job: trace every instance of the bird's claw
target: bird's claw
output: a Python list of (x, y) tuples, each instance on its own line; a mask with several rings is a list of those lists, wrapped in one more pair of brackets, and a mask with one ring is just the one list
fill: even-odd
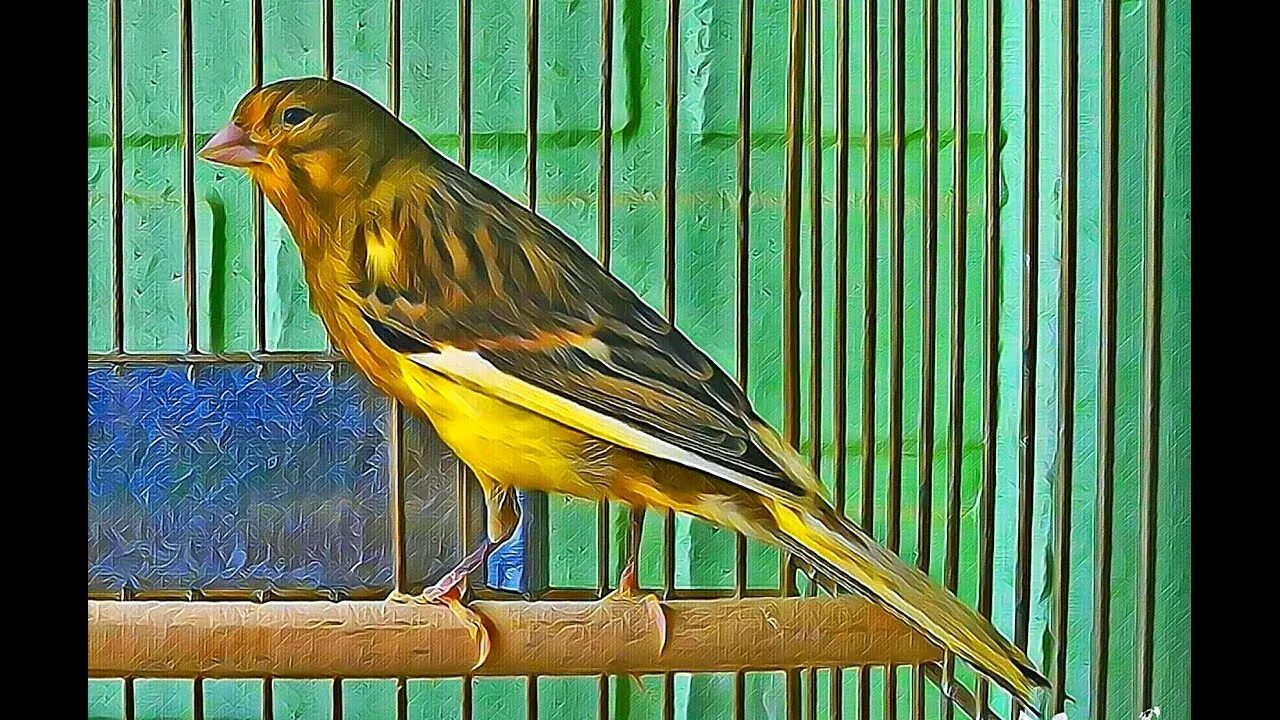
[(441, 596), (440, 600), (446, 603), (455, 616), (466, 625), (469, 635), (477, 647), (478, 656), (472, 670), (478, 669), (486, 662), (491, 650), (491, 642), (489, 632), (482, 617), (461, 602), (460, 593), (450, 592)]
[(659, 640), (658, 653), (662, 653), (667, 642), (667, 634), (668, 624), (665, 610), (659, 598), (654, 593), (641, 594), (636, 581), (634, 572), (629, 568), (623, 572), (617, 589), (605, 596), (604, 601), (638, 602), (643, 604), (651, 620), (657, 628)]
[(477, 670), (486, 662), (491, 650), (490, 634), (483, 617), (468, 607), (461, 601), (461, 586), (446, 587), (438, 584), (420, 594), (411, 596), (399, 591), (393, 591), (387, 598), (388, 603), (402, 604), (445, 605), (466, 627), (468, 634), (477, 645), (477, 660), (471, 670)]

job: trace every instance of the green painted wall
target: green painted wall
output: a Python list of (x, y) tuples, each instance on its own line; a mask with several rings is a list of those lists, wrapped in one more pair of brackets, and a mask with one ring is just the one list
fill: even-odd
[[(725, 367), (733, 368), (736, 136), (740, 3), (725, 0), (687, 0), (681, 6), (678, 167), (677, 167), (677, 324)], [(178, 352), (184, 345), (178, 0), (123, 0), (125, 306), (127, 351)], [(1169, 1), (1167, 29), (1166, 191), (1155, 701), (1171, 719), (1188, 718), (1190, 665), (1190, 2)], [(1134, 718), (1146, 100), (1145, 1), (1122, 1), (1118, 397), (1110, 716)], [(1094, 582), (1102, 77), (1102, 3), (1080, 2), (1079, 302), (1069, 644), (1069, 717), (1086, 717)], [(938, 395), (932, 502), (935, 574), (941, 577), (952, 163), (963, 160), (969, 170), (968, 264), (961, 598), (976, 601), (979, 463), (984, 40), (982, 1), (971, 2), (968, 157), (956, 159), (952, 139), (951, 0), (941, 1)], [(613, 270), (656, 307), (662, 307), (663, 63), (666, 4), (656, 0), (618, 0), (615, 34)], [(539, 209), (594, 253), (597, 243), (599, 4), (543, 0), (540, 64)], [(780, 329), (784, 98), (788, 3), (756, 1), (752, 156), (749, 394), (764, 417), (781, 422)], [(1001, 117), (1001, 345), (1000, 344), (995, 624), (1010, 635), (1013, 627), (1023, 213), (1023, 3), (1003, 3)], [(1031, 655), (1045, 663), (1048, 636), (1057, 387), (1060, 7), (1047, 3), (1041, 12), (1040, 296)], [(231, 352), (253, 347), (251, 193), (243, 175), (198, 162), (196, 168), (200, 348)], [(474, 0), (474, 171), (523, 199), (524, 147), (524, 2)], [(921, 212), (923, 174), (923, 0), (908, 0), (906, 174), (904, 557), (914, 558), (919, 410)], [(835, 450), (830, 416), (832, 338), (837, 301), (850, 319), (849, 507), (858, 507), (861, 397), (859, 318), (868, 299), (863, 292), (863, 2), (852, 3), (850, 297), (833, 299), (833, 251), (819, 259), (824, 267), (823, 476), (830, 483)], [(405, 0), (402, 11), (403, 117), (443, 152), (457, 153), (457, 7)], [(108, 351), (111, 337), (109, 30), (106, 1), (89, 2), (89, 351)], [(201, 139), (223, 124), (238, 97), (250, 86), (250, 17), (247, 2), (194, 0), (195, 130)], [(891, 157), (889, 2), (879, 2), (879, 321), (875, 531), (882, 538), (887, 520), (888, 232)], [(307, 307), (298, 256), (276, 214), (267, 210), (267, 338), (270, 349), (322, 349), (324, 332)], [(386, 100), (389, 6), (387, 2), (335, 2), (335, 74)], [(264, 0), (265, 79), (322, 73), (322, 3)], [(594, 506), (554, 497), (550, 501), (551, 584), (594, 587), (596, 566)], [(733, 537), (694, 521), (677, 522), (677, 581), (680, 586), (731, 586)], [(823, 2), (824, 238), (833, 236), (835, 3)], [(723, 717), (731, 706), (730, 679), (722, 676), (676, 677), (677, 717)], [(541, 717), (594, 717), (597, 685), (590, 679), (541, 680)], [(477, 680), (476, 718), (523, 717), (524, 680)], [(276, 717), (329, 717), (327, 683), (276, 684)], [(139, 717), (190, 716), (190, 683), (139, 683)], [(422, 681), (410, 685), (411, 718), (456, 718), (457, 681)], [(256, 717), (256, 683), (212, 683), (206, 690), (208, 717)], [(618, 718), (661, 716), (660, 678), (646, 679), (647, 695), (622, 682), (613, 695)], [(386, 683), (347, 684), (346, 717), (393, 717)], [(748, 717), (781, 718), (782, 677), (763, 673), (748, 677)], [(661, 519), (649, 517), (640, 579), (647, 587), (661, 584)], [(119, 717), (118, 681), (90, 682), (90, 716)], [(776, 586), (777, 553), (752, 547), (749, 580), (756, 587)], [(812, 217), (805, 211), (802, 381), (808, 384), (808, 244)], [(625, 522), (613, 518), (615, 574)], [(857, 673), (845, 673), (845, 703), (859, 690)]]

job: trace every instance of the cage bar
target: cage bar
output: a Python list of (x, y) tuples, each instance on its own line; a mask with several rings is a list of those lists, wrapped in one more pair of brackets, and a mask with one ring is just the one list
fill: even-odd
[[(822, 386), (823, 308), (823, 242), (822, 105), (822, 53), (821, 46), (822, 24), (822, 0), (809, 0), (808, 16), (810, 40), (807, 47), (810, 96), (810, 277), (809, 285), (810, 331), (809, 437), (810, 445), (810, 464), (815, 477), (821, 482), (822, 450), (822, 424), (823, 390)], [(817, 720), (818, 679), (816, 666), (809, 666), (805, 672), (808, 690), (806, 712), (810, 720)], [(816, 594), (817, 582), (810, 582), (805, 595), (812, 596)]]
[[(390, 459), (390, 466), (393, 560), (395, 590), (400, 593), (409, 593), (408, 565), (407, 560), (405, 503), (406, 492), (403, 462), (404, 408), (398, 400), (392, 398), (389, 403), (388, 432), (388, 451)], [(390, 0), (388, 51), (388, 95), (391, 112), (399, 117), (401, 100), (400, 0)], [(460, 514), (465, 513), (466, 509), (462, 507)]]
[(1064, 711), (1066, 700), (1067, 643), (1072, 513), (1072, 495), (1074, 478), (1075, 408), (1076, 295), (1078, 176), (1078, 13), (1077, 0), (1062, 0), (1061, 164), (1061, 272), (1058, 314), (1058, 395), (1057, 482), (1055, 504), (1053, 603), (1051, 620), (1055, 642), (1050, 678), (1051, 712), (1056, 713)]
[(1161, 396), (1160, 392), (1163, 271), (1164, 192), (1165, 0), (1151, 0), (1147, 6), (1147, 30), (1146, 195), (1145, 199), (1146, 231), (1144, 259), (1143, 399), (1140, 480), (1139, 540), (1141, 551), (1138, 568), (1136, 690), (1134, 714), (1138, 715), (1152, 707), (1154, 666), (1154, 629), (1155, 625), (1159, 460)]
[(192, 54), (192, 0), (183, 0), (179, 7), (180, 39), (180, 88), (182, 147), (182, 166), (183, 258), (183, 279), (186, 320), (186, 349), (189, 354), (198, 354), (198, 316), (197, 277), (194, 176), (194, 114)]
[[(679, 99), (680, 0), (667, 0), (665, 51), (664, 112), (665, 125), (663, 201), (664, 205), (663, 268), (664, 315), (671, 324), (675, 326), (677, 313), (676, 269), (677, 259), (676, 246), (677, 217), (676, 213), (678, 104)], [(675, 513), (668, 509), (664, 515), (663, 534), (663, 587), (665, 596), (669, 598), (675, 585)], [(663, 679), (662, 714), (664, 720), (674, 720), (674, 675), (665, 672)], [(643, 514), (633, 514), (633, 523), (642, 522)]]
[(273, 678), (269, 675), (263, 675), (263, 682), (261, 702), (261, 710), (263, 720), (274, 720), (274, 693)]
[(540, 9), (540, 0), (527, 0), (526, 13), (526, 86), (525, 90), (526, 112), (526, 153), (525, 176), (527, 201), (530, 210), (536, 210), (538, 170), (538, 138), (539, 81), (537, 69), (540, 51), (539, 23)]
[[(952, 250), (951, 277), (950, 340), (947, 450), (947, 515), (945, 535), (944, 585), (953, 593), (958, 592), (963, 479), (965, 359), (966, 336), (965, 325), (968, 259), (968, 64), (968, 2), (960, 0), (953, 5), (953, 128), (954, 146), (951, 233)], [(943, 670), (943, 686), (954, 683), (954, 658), (948, 654)], [(955, 702), (944, 693), (943, 718), (947, 720), (954, 718)]]
[[(796, 450), (800, 444), (800, 380), (799, 357), (800, 335), (800, 224), (802, 195), (806, 29), (808, 21), (806, 0), (793, 0), (791, 6), (787, 96), (785, 189), (782, 290), (783, 302), (783, 368), (784, 440)], [(799, 720), (801, 696), (800, 671), (794, 668), (787, 670), (785, 677), (785, 700), (787, 720)], [(781, 563), (781, 595), (785, 597), (795, 593), (796, 579), (795, 568), (789, 554), (783, 553)]]
[(112, 282), (112, 318), (114, 351), (118, 354), (125, 353), (125, 330), (124, 287), (125, 281), (123, 217), (123, 146), (125, 141), (123, 127), (122, 30), (122, 20), (121, 0), (111, 0), (109, 6), (110, 57), (111, 153), (111, 202)]
[[(836, 71), (836, 165), (834, 223), (835, 256), (834, 295), (837, 300), (835, 317), (834, 360), (833, 439), (834, 445), (833, 500), (836, 511), (842, 517), (846, 516), (847, 470), (848, 372), (848, 259), (849, 161), (849, 101), (850, 21), (849, 0), (836, 0), (837, 23), (836, 34), (837, 52)], [(832, 667), (829, 684), (829, 708), (833, 720), (843, 720), (843, 668)]]
[[(192, 692), (193, 712), (193, 720), (204, 720), (205, 715), (204, 704), (204, 677), (197, 676), (193, 678)], [(341, 715), (335, 715), (334, 720), (341, 720)]]
[(1116, 394), (1118, 261), (1120, 77), (1119, 0), (1104, 0), (1103, 17), (1102, 185), (1101, 190), (1099, 347), (1096, 511), (1095, 520), (1095, 560), (1093, 626), (1093, 641), (1090, 670), (1090, 720), (1106, 720), (1109, 684), (1110, 632), (1113, 542)]
[(937, 0), (927, 0), (924, 17), (925, 51), (925, 89), (924, 166), (922, 209), (922, 241), (921, 290), (922, 294), (921, 343), (921, 374), (918, 463), (919, 481), (917, 505), (917, 566), (925, 573), (929, 573), (932, 535), (933, 454), (935, 425), (933, 409), (936, 398), (936, 340), (938, 237), (938, 8)]
[(331, 693), (331, 720), (343, 720), (343, 682), (341, 677), (334, 677), (332, 680)]
[[(937, 0), (926, 0), (923, 25), (925, 50), (924, 87), (925, 104), (922, 242), (921, 290), (922, 298), (919, 416), (918, 424), (917, 566), (928, 575), (931, 562), (932, 533), (933, 461), (935, 421), (936, 381), (938, 222), (938, 64), (939, 60), (938, 33), (939, 12)], [(916, 720), (925, 720), (925, 676), (922, 666), (912, 670), (912, 717)]]
[[(528, 206), (531, 211), (536, 209), (538, 193), (539, 82), (538, 67), (540, 52), (540, 0), (527, 0), (526, 19), (526, 138), (527, 142), (525, 176)], [(531, 540), (526, 555), (529, 569), (537, 571), (526, 576), (528, 590), (533, 597), (546, 589), (546, 543)], [(537, 674), (529, 674), (526, 678), (526, 711), (528, 720), (539, 720), (538, 679)], [(545, 493), (534, 493), (526, 507), (537, 517), (544, 520), (547, 516)]]
[[(737, 218), (735, 316), (735, 374), (738, 383), (745, 393), (748, 386), (749, 358), (750, 214), (751, 182), (750, 162), (751, 156), (751, 85), (753, 65), (755, 0), (742, 0), (740, 15), (740, 47), (738, 125), (739, 129), (737, 167)], [(734, 594), (740, 598), (746, 596), (748, 575), (747, 554), (748, 549), (745, 534), (736, 533), (735, 544)], [(739, 668), (734, 674), (732, 686), (733, 720), (746, 720), (746, 672)]]
[[(1023, 244), (1021, 362), (1017, 544), (1014, 642), (1021, 649), (1028, 650), (1031, 596), (1031, 548), (1033, 527), (1035, 464), (1038, 338), (1039, 238), (1040, 106), (1040, 5), (1038, 0), (1024, 0), (1024, 139), (1023, 176), (1024, 210), (1022, 216), (1022, 234)], [(1011, 702), (1011, 716), (1017, 717), (1024, 705), (1014, 697)]]
[[(606, 270), (610, 268), (612, 253), (612, 94), (613, 90), (614, 0), (601, 0), (600, 110), (600, 161), (598, 179), (597, 219), (598, 223), (598, 259)], [(596, 535), (597, 559), (597, 597), (602, 598), (608, 593), (610, 569), (610, 504), (606, 498), (598, 502)], [(602, 720), (610, 718), (610, 676), (606, 672), (598, 675), (597, 690), (597, 715)]]
[[(1001, 15), (1000, 0), (985, 0), (984, 62), (986, 74), (984, 92), (984, 178), (983, 346), (982, 399), (983, 444), (979, 522), (980, 559), (978, 597), (978, 610), (986, 619), (992, 617), (994, 575), (996, 488), (996, 443), (998, 403), (999, 314), (1000, 310), (1000, 182), (1001, 82), (1000, 71)], [(980, 711), (988, 709), (990, 684), (985, 677), (979, 677), (977, 684), (977, 705)]]
[[(903, 450), (903, 392), (904, 370), (903, 344), (904, 322), (905, 189), (906, 97), (906, 0), (894, 0), (891, 9), (892, 151), (890, 214), (889, 380), (888, 401), (889, 426), (888, 483), (886, 545), (894, 554), (901, 550), (901, 534)], [(897, 675), (894, 667), (885, 667), (884, 716), (887, 720), (895, 720), (897, 716)]]
[(472, 131), (471, 111), (472, 57), (471, 46), (472, 0), (459, 0), (459, 36), (458, 41), (459, 63), (458, 96), (459, 108), (459, 165), (469, 170), (471, 165)]
[[(878, 126), (878, 0), (864, 0), (863, 30), (864, 50), (864, 206), (864, 283), (863, 332), (864, 344), (862, 370), (861, 497), (860, 524), (869, 533), (874, 533), (875, 496), (875, 462), (876, 444), (875, 421), (878, 291)], [(861, 668), (857, 697), (857, 717), (864, 720), (870, 716), (869, 668)]]
[[(322, 31), (323, 45), (322, 52), (323, 74), (326, 79), (334, 79), (334, 0), (323, 0), (321, 7), (322, 11)], [(398, 2), (392, 0), (392, 26), (398, 26)]]
[[(750, 266), (751, 132), (751, 87), (754, 37), (754, 0), (742, 0), (740, 39), (739, 104), (738, 113), (739, 136), (738, 141), (737, 236), (736, 251), (735, 374), (739, 385), (746, 393), (749, 368)], [(735, 593), (740, 597), (747, 593), (747, 543), (744, 535), (738, 532), (735, 545)], [(735, 696), (740, 695), (741, 682), (735, 688)]]
[[(253, 306), (255, 349), (260, 353), (267, 351), (266, 273), (265, 222), (265, 201), (261, 190), (255, 185), (253, 189), (253, 245), (254, 249), (253, 274), (254, 280), (253, 289), (254, 295)], [(264, 79), (263, 28), (263, 13), (262, 0), (251, 0), (251, 55), (252, 77), (254, 88), (261, 87)]]

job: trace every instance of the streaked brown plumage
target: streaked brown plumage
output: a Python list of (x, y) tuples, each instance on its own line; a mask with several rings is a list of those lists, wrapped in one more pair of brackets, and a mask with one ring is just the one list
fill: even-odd
[(1024, 654), (955, 597), (837, 516), (822, 497), (819, 482), (803, 462), (752, 410), (743, 393), (708, 357), (553, 225), (432, 149), (398, 119), (354, 88), (332, 81), (309, 79), (279, 82), (249, 93), (237, 107), (233, 123), (201, 153), (210, 159), (245, 168), (284, 218), (300, 249), (313, 304), (337, 347), (379, 388), (428, 420), (481, 481), (489, 503), (491, 544), (508, 536), (517, 518), (511, 488), (551, 491), (682, 511), (780, 546), (850, 589), (866, 593), (913, 626), (1023, 698), (1044, 681)]

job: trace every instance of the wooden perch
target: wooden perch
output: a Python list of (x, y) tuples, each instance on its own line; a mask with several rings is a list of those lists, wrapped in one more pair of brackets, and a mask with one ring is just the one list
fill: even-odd
[(472, 673), (477, 647), (448, 608), (375, 602), (145, 602), (89, 601), (89, 677), (197, 677), (360, 678), (545, 675), (642, 674), (669, 671), (775, 670), (789, 667), (924, 663), (942, 659), (940, 650), (877, 606), (856, 596), (835, 598), (756, 599), (665, 602), (669, 629), (666, 649), (659, 655), (657, 630), (642, 604), (627, 602), (477, 602), (471, 606), (487, 620), (494, 645), (487, 663)]

